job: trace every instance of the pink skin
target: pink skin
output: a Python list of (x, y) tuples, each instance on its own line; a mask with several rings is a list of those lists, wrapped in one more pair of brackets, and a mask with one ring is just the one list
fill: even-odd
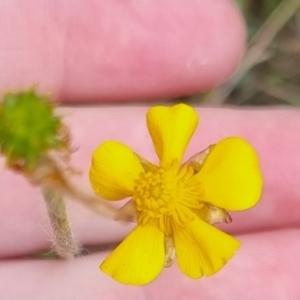
[(104, 101), (136, 100), (178, 96), (189, 94), (212, 87), (228, 78), (236, 67), (241, 58), (244, 46), (244, 30), (241, 17), (228, 0), (193, 0), (187, 5), (185, 0), (172, 1), (168, 0), (154, 1), (107, 1), (85, 0), (67, 1), (33, 0), (25, 2), (21, 0), (16, 1), (0, 1), (0, 89), (9, 87), (13, 89), (38, 83), (42, 90), (50, 90), (62, 101), (91, 101), (100, 99)]
[[(253, 210), (232, 214), (234, 222), (221, 228), (236, 235), (242, 242), (242, 246), (235, 257), (215, 276), (194, 281), (181, 274), (176, 265), (164, 271), (157, 280), (145, 287), (132, 287), (118, 284), (98, 270), (98, 265), (109, 253), (97, 253), (69, 261), (26, 260), (25, 255), (51, 247), (49, 235), (51, 231), (45, 212), (45, 206), (37, 189), (30, 187), (23, 178), (8, 171), (2, 171), (0, 175), (1, 200), (0, 205), (0, 289), (2, 299), (228, 299), (300, 299), (300, 287), (298, 283), (300, 242), (299, 231), (300, 220), (298, 211), (300, 195), (299, 180), (300, 169), (299, 152), (300, 111), (291, 109), (265, 110), (241, 110), (197, 108), (201, 117), (201, 122), (186, 152), (186, 158), (226, 136), (239, 135), (250, 141), (259, 152), (265, 184), (262, 200)], [(139, 1), (145, 6), (133, 9), (135, 1), (126, 4), (122, 1), (113, 7), (93, 1), (78, 0), (67, 6), (67, 1), (60, 1), (54, 4), (49, 1), (31, 1), (25, 4), (21, 1), (1, 1), (0, 6), (0, 87), (21, 87), (33, 82), (40, 82), (42, 89), (53, 89), (61, 100), (99, 99), (103, 101), (110, 100), (142, 99), (191, 93), (217, 84), (232, 73), (241, 56), (244, 39), (242, 24), (240, 17), (228, 1), (190, 1), (188, 7), (185, 0), (176, 5), (169, 1), (160, 1), (160, 6), (155, 7), (154, 1)], [(116, 139), (129, 145), (137, 152), (152, 161), (157, 162), (145, 124), (145, 112), (149, 106), (120, 106), (67, 107), (60, 109), (72, 131), (74, 147), (80, 148), (73, 154), (73, 165), (83, 170), (83, 175), (76, 179), (77, 183), (92, 193), (87, 180), (87, 173), (93, 149), (103, 140)], [(68, 208), (76, 236), (84, 246), (121, 240), (132, 229), (131, 225), (125, 226), (101, 217), (76, 203), (69, 201)], [(130, 30), (134, 33), (128, 50), (121, 42), (120, 30)], [(116, 13), (118, 15), (111, 35), (102, 31)], [(200, 49), (208, 64), (201, 64), (195, 57), (195, 49)], [(187, 34), (196, 26), (196, 36)], [(176, 36), (178, 29), (182, 30), (179, 43)], [(161, 43), (156, 40), (160, 34), (164, 37)], [(28, 15), (35, 8), (35, 14)]]

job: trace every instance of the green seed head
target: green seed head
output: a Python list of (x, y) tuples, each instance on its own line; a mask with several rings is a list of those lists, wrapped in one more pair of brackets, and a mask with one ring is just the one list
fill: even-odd
[(60, 117), (54, 114), (54, 106), (46, 96), (39, 96), (32, 88), (30, 90), (18, 93), (9, 93), (5, 95), (0, 106), (0, 151), (6, 157), (8, 166), (20, 165), (25, 172), (30, 172), (34, 170), (40, 158), (47, 154), (51, 150), (66, 148), (66, 144), (60, 136), (60, 131), (64, 127)]

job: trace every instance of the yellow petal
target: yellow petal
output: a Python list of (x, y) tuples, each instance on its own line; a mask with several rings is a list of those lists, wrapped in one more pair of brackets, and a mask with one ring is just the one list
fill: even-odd
[(100, 268), (103, 272), (107, 274), (117, 281), (121, 283), (135, 285), (143, 285), (148, 283), (155, 279), (163, 269), (165, 257), (164, 244), (164, 234), (157, 227), (151, 226), (137, 226), (126, 238), (104, 261), (101, 265)]
[(174, 227), (174, 239), (177, 259), (179, 267), (183, 273), (189, 277), (196, 279), (201, 277), (204, 275), (208, 276), (212, 275), (221, 269), (234, 254), (240, 245), (239, 241), (196, 217), (195, 219), (186, 225), (186, 228), (178, 227)]
[(196, 176), (201, 183), (204, 191), (202, 200), (212, 205), (228, 210), (236, 211), (250, 208), (258, 202), (261, 196), (263, 181), (262, 175), (260, 169), (258, 157), (252, 146), (246, 141), (241, 138), (237, 138), (233, 137), (224, 139), (214, 146), (206, 159), (204, 164)]
[(132, 195), (135, 181), (143, 170), (138, 157), (128, 146), (114, 141), (107, 141), (100, 145), (93, 153), (92, 162), (89, 174), (90, 183), (93, 188), (95, 193), (109, 200), (118, 200), (123, 199)]
[(187, 145), (197, 126), (198, 122), (198, 116), (196, 111), (190, 106), (183, 104), (180, 104), (170, 107), (159, 106), (150, 108), (147, 114), (147, 125), (157, 154), (162, 163), (171, 163), (175, 158), (180, 163)]

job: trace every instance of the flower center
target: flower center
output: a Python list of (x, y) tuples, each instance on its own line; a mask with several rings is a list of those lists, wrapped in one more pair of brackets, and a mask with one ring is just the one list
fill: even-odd
[(160, 166), (160, 167), (151, 166), (148, 170), (140, 174), (135, 186), (133, 199), (136, 205), (138, 223), (142, 225), (151, 224), (157, 226), (168, 235), (171, 234), (171, 223), (174, 222), (181, 226), (193, 218), (193, 214), (190, 209), (191, 207), (197, 209), (202, 207), (202, 203), (199, 203), (201, 192), (200, 183), (194, 180), (194, 171), (191, 167), (185, 166), (179, 168), (178, 164), (174, 163), (165, 167)]

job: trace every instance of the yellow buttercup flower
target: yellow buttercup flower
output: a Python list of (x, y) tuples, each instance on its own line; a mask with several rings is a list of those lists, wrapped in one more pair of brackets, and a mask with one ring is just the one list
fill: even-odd
[(176, 257), (179, 267), (183, 273), (192, 278), (199, 278), (204, 275), (209, 276), (217, 272), (234, 254), (241, 244), (236, 239), (211, 225), (222, 220), (228, 222), (230, 218), (226, 210), (236, 211), (248, 209), (256, 204), (260, 198), (263, 182), (257, 155), (252, 147), (244, 139), (236, 137), (226, 138), (193, 157), (185, 163), (181, 164), (185, 149), (198, 124), (198, 115), (194, 109), (184, 104), (180, 104), (172, 107), (157, 106), (149, 109), (147, 116), (147, 126), (160, 162), (157, 167), (137, 154), (126, 145), (113, 141), (104, 142), (94, 151), (90, 173), (90, 182), (95, 192), (108, 200), (119, 200), (131, 197), (128, 205), (136, 216), (137, 226), (100, 266), (101, 270), (121, 283), (137, 285), (147, 284), (156, 278), (165, 266), (169, 267)]

